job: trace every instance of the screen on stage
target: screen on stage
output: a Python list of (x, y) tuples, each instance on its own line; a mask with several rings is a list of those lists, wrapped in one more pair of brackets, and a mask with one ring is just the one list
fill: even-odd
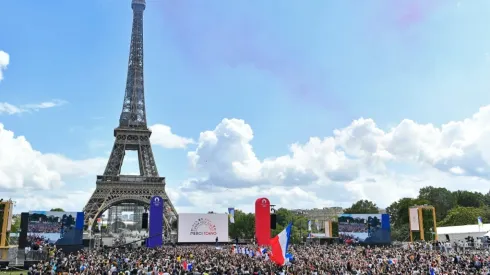
[(178, 243), (208, 243), (215, 242), (217, 236), (219, 242), (228, 242), (228, 214), (179, 214), (178, 221)]
[(390, 219), (388, 214), (343, 214), (338, 217), (338, 225), (339, 237), (347, 243), (383, 244), (387, 244), (391, 243)]
[(51, 243), (71, 245), (82, 244), (83, 234), (84, 212), (67, 212), (45, 211), (30, 211), (29, 214), (27, 229), (27, 241), (31, 243), (41, 241), (39, 240), (47, 241)]

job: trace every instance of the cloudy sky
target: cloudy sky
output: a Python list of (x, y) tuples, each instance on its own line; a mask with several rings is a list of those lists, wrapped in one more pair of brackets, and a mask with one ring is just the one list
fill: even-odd
[[(490, 2), (485, 0), (462, 1), (450, 0), (295, 1), (194, 1), (148, 0), (145, 16), (145, 78), (148, 122), (153, 131), (152, 140), (159, 173), (167, 178), (167, 191), (179, 212), (225, 211), (228, 206), (251, 211), (256, 198), (267, 195), (275, 205), (291, 208), (346, 206), (359, 199), (371, 199), (383, 208), (400, 197), (416, 195), (420, 187), (430, 185), (487, 192), (490, 187), (490, 93)], [(113, 144), (113, 128), (117, 127), (124, 92), (132, 17), (130, 0), (45, 1), (0, 1), (0, 167), (0, 197), (15, 199), (17, 212), (61, 207), (70, 211), (81, 211), (95, 187), (96, 175), (102, 172)], [(138, 171), (136, 154), (128, 153), (122, 173), (133, 174)]]

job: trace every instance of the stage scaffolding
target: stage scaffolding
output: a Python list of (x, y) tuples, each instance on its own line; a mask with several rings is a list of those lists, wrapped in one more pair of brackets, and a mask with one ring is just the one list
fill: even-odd
[(107, 229), (108, 233), (121, 233), (127, 230), (132, 231), (142, 231), (142, 223), (143, 213), (145, 213), (145, 207), (135, 203), (124, 203), (110, 207), (107, 213)]

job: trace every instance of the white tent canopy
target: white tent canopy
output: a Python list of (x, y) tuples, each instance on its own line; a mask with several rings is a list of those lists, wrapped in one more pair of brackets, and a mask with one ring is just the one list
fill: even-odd
[(437, 235), (454, 234), (475, 233), (481, 232), (485, 233), (489, 231), (490, 231), (490, 222), (489, 224), (483, 224), (482, 228), (481, 226), (480, 228), (478, 224), (471, 225), (455, 226), (441, 227), (437, 227)]
[(448, 235), (451, 241), (462, 240), (467, 237), (470, 236), (475, 238), (490, 234), (490, 224), (484, 224), (480, 227), (477, 223), (472, 225), (455, 226), (441, 227), (437, 227), (437, 234), (439, 240), (445, 240), (445, 235)]

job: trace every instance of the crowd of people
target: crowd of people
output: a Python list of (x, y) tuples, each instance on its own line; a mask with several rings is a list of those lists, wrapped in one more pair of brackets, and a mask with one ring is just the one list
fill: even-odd
[(409, 246), (367, 247), (342, 244), (332, 244), (328, 245), (291, 245), (289, 251), (292, 257), (285, 266), (278, 266), (270, 261), (268, 252), (259, 247), (250, 245), (237, 247), (226, 245), (217, 247), (213, 245), (174, 246), (170, 245), (154, 249), (144, 248), (127, 248), (123, 247), (81, 251), (66, 255), (61, 249), (57, 249), (53, 246), (44, 248), (48, 251), (49, 258), (30, 268), (29, 274), (150, 274), (163, 274), (167, 275), (182, 274), (323, 274), (486, 274), (490, 274), (490, 256), (488, 250), (453, 249), (453, 250), (442, 249), (443, 245), (434, 246), (429, 244)]
[(368, 232), (368, 228), (365, 224), (351, 223), (339, 223), (339, 232), (349, 232), (366, 233)]
[(28, 232), (31, 233), (59, 233), (61, 229), (61, 223), (57, 222), (29, 222), (28, 227)]

